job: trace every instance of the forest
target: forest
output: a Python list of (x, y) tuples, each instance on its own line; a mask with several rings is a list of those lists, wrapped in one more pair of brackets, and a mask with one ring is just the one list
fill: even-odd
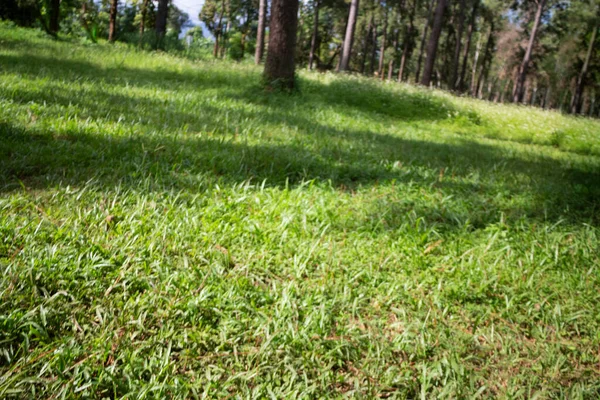
[[(290, 55), (299, 66), (322, 71), (351, 72), (383, 80), (416, 83), (495, 102), (523, 103), (538, 107), (598, 117), (600, 110), (596, 100), (600, 79), (600, 61), (597, 34), (600, 24), (599, 6), (597, 0), (460, 0), (450, 1), (424, 0), (362, 1), (328, 0), (269, 2), (265, 0), (204, 0), (198, 17), (209, 37), (203, 37), (203, 29), (192, 24), (189, 16), (170, 1), (130, 0), (125, 2), (118, 0), (6, 0), (0, 7), (0, 18), (11, 20), (22, 26), (36, 26), (52, 35), (61, 32), (95, 41), (99, 38), (122, 41), (151, 49), (182, 51), (187, 47), (187, 55), (206, 59), (212, 46), (212, 57), (238, 60), (254, 57), (257, 64), (263, 61), (268, 33), (278, 26), (278, 18), (288, 18), (283, 25), (294, 27)], [(279, 5), (286, 10), (298, 10), (291, 16), (272, 15)]]
[(0, 5), (0, 399), (8, 399), (582, 399), (600, 399), (600, 49), (598, 1), (402, 0), (391, 2), (367, 0), (206, 0), (190, 15), (189, 0), (1, 0)]

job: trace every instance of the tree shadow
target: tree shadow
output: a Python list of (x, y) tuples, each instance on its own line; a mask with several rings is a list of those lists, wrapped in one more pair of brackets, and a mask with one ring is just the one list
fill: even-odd
[[(21, 181), (29, 188), (42, 188), (65, 184), (74, 185), (93, 184), (102, 188), (126, 187), (160, 191), (168, 190), (198, 192), (216, 183), (231, 184), (252, 181), (274, 187), (293, 186), (308, 180), (329, 184), (341, 191), (390, 183), (404, 185), (415, 184), (452, 201), (417, 204), (413, 201), (375, 201), (371, 206), (373, 219), (385, 218), (387, 228), (393, 229), (403, 223), (405, 213), (414, 212), (429, 216), (446, 226), (457, 226), (469, 219), (474, 227), (482, 227), (498, 220), (499, 212), (515, 219), (525, 217), (546, 220), (599, 224), (600, 170), (582, 164), (571, 164), (538, 154), (510, 153), (500, 147), (467, 140), (444, 143), (405, 138), (365, 129), (342, 128), (310, 118), (310, 110), (328, 106), (343, 110), (350, 108), (375, 120), (383, 118), (405, 121), (446, 119), (451, 105), (424, 95), (407, 93), (398, 95), (367, 82), (307, 82), (301, 112), (293, 106), (301, 98), (279, 94), (265, 95), (256, 90), (248, 74), (206, 70), (169, 71), (113, 67), (101, 68), (91, 63), (71, 60), (58, 60), (29, 55), (25, 56), (0, 56), (3, 70), (36, 77), (41, 74), (54, 80), (87, 78), (93, 83), (99, 80), (120, 87), (155, 88), (178, 91), (215, 89), (230, 102), (216, 106), (209, 103), (170, 107), (167, 101), (121, 92), (105, 92), (91, 85), (83, 96), (77, 89), (57, 85), (55, 90), (42, 92), (24, 86), (7, 94), (14, 103), (25, 105), (35, 102), (47, 104), (44, 115), (59, 114), (73, 105), (77, 109), (77, 120), (100, 120), (122, 127), (132, 126), (131, 130), (113, 136), (79, 126), (57, 132), (34, 123), (24, 126), (8, 122), (0, 123), (0, 193), (21, 190)], [(260, 127), (291, 127), (291, 140), (258, 140), (235, 132), (248, 121), (260, 121)], [(123, 118), (135, 118), (136, 124), (121, 124)], [(43, 68), (48, 62), (59, 63), (51, 68)], [(158, 127), (168, 134), (154, 135)]]

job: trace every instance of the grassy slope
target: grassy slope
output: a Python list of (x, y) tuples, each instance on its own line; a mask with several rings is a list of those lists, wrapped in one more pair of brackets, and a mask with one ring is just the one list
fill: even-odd
[(349, 77), (300, 73), (302, 95), (264, 95), (255, 86), (261, 70), (250, 66), (208, 62), (196, 64), (168, 56), (139, 53), (117, 46), (84, 46), (50, 41), (34, 32), (0, 27), (0, 395), (152, 398), (201, 396), (304, 397), (382, 396), (411, 397), (529, 397), (600, 396), (600, 229), (600, 123), (527, 108), (495, 105), (399, 85)]

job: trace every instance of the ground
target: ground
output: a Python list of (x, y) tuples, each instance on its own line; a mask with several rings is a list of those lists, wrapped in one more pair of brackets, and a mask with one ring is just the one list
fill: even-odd
[(141, 53), (127, 46), (50, 40), (40, 33), (3, 24), (0, 33), (0, 397), (33, 398), (376, 398), (599, 398), (600, 387), (600, 122), (527, 107), (499, 105), (409, 86), (349, 76), (299, 72), (299, 94), (266, 93), (259, 87), (261, 68), (250, 65), (208, 60), (195, 62), (164, 54)]

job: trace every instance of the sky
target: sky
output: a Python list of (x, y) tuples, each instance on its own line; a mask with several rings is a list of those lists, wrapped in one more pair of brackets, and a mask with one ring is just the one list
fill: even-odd
[(200, 22), (198, 18), (199, 13), (203, 4), (204, 0), (173, 0), (173, 3), (180, 9), (184, 11), (189, 14), (191, 20), (195, 25), (199, 25)]

